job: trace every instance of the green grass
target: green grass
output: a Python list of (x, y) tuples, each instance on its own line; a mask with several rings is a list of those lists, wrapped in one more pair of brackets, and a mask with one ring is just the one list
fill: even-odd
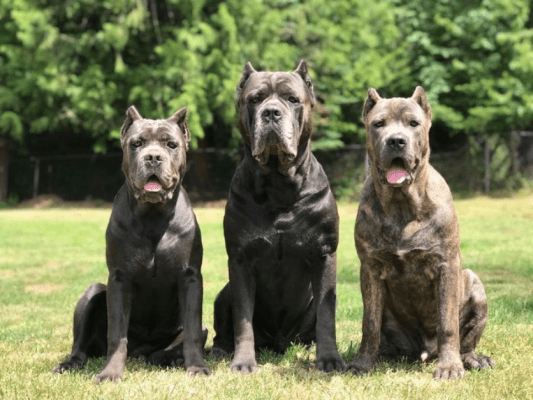
[[(462, 380), (451, 382), (438, 382), (431, 379), (435, 364), (382, 364), (373, 374), (357, 378), (349, 374), (324, 374), (313, 369), (315, 352), (294, 345), (282, 356), (266, 352), (259, 354), (260, 372), (249, 377), (229, 372), (229, 360), (206, 359), (214, 374), (210, 377), (188, 378), (183, 369), (164, 369), (129, 360), (123, 381), (118, 384), (93, 385), (93, 378), (103, 366), (104, 359), (92, 359), (82, 371), (57, 375), (49, 371), (69, 353), (72, 337), (72, 313), (77, 300), (91, 282), (105, 282), (107, 278), (104, 235), (110, 211), (100, 209), (0, 210), (0, 398), (13, 399), (272, 399), (403, 399), (472, 399), (533, 398), (533, 239), (533, 196), (508, 199), (480, 198), (456, 201), (456, 209), (461, 223), (463, 265), (479, 274), (484, 283), (489, 299), (489, 321), (478, 350), (493, 356), (497, 364), (493, 370), (468, 372)], [(341, 231), (338, 258), (338, 283), (337, 336), (339, 349), (346, 360), (351, 359), (357, 350), (361, 337), (362, 302), (359, 286), (359, 263), (352, 240), (357, 204), (341, 204)], [(201, 226), (204, 246), (204, 322), (210, 330), (207, 347), (212, 347), (213, 327), (213, 300), (227, 280), (227, 263), (222, 231), (223, 209), (199, 209), (195, 211)]]

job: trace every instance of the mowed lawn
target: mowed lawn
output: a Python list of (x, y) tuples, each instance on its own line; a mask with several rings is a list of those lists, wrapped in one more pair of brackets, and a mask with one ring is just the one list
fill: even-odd
[[(493, 370), (468, 372), (461, 381), (439, 382), (431, 378), (436, 363), (418, 364), (397, 363), (380, 365), (370, 376), (358, 377), (345, 373), (324, 374), (313, 369), (315, 350), (294, 346), (283, 356), (265, 352), (259, 355), (259, 373), (247, 376), (229, 372), (229, 361), (206, 357), (213, 372), (211, 377), (188, 378), (182, 368), (167, 369), (146, 365), (139, 361), (128, 361), (123, 382), (95, 385), (92, 381), (103, 365), (104, 359), (92, 359), (82, 371), (60, 375), (51, 373), (51, 369), (68, 355), (72, 341), (72, 314), (77, 300), (90, 283), (107, 281), (104, 234), (110, 213), (110, 209), (21, 209), (0, 211), (0, 398), (15, 399), (332, 399), (533, 399), (533, 196), (509, 199), (477, 198), (455, 202), (461, 226), (463, 267), (472, 269), (482, 278), (489, 300), (489, 321), (477, 350), (494, 357), (496, 364)], [(340, 352), (347, 361), (354, 356), (361, 339), (362, 302), (359, 286), (359, 263), (352, 240), (357, 204), (340, 204), (340, 245), (338, 251), (338, 276), (337, 339)], [(203, 320), (210, 332), (207, 347), (212, 347), (213, 329), (213, 302), (217, 292), (227, 283), (227, 263), (222, 230), (223, 209), (196, 208), (196, 213), (201, 227), (204, 247), (204, 313)]]

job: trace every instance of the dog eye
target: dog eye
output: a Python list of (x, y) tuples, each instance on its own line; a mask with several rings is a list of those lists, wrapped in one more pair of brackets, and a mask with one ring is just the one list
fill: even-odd
[(169, 148), (174, 149), (178, 147), (177, 143), (173, 142), (168, 142), (167, 145)]
[(254, 95), (250, 100), (251, 103), (256, 104), (260, 101), (260, 96), (258, 95)]
[(289, 96), (288, 99), (289, 102), (294, 103), (299, 103), (299, 99), (293, 96)]
[(142, 142), (141, 140), (137, 140), (133, 142), (132, 142), (131, 146), (135, 149), (136, 148), (138, 148), (142, 146)]
[(384, 126), (384, 124), (385, 124), (383, 120), (379, 120), (379, 121), (374, 122), (373, 125), (375, 128), (379, 128)]
[(411, 127), (415, 127), (419, 125), (420, 125), (417, 121), (413, 120), (410, 121), (410, 125)]

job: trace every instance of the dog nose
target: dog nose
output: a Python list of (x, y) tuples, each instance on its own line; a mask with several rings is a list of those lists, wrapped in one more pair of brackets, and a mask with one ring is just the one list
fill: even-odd
[(146, 154), (144, 157), (145, 162), (152, 165), (153, 166), (159, 165), (161, 163), (162, 159), (161, 155), (156, 153), (148, 153), (150, 154)]
[(387, 138), (386, 145), (390, 147), (395, 150), (402, 150), (405, 146), (407, 143), (407, 141), (405, 137), (401, 137), (395, 136), (397, 137), (392, 137), (388, 139)]
[(276, 122), (280, 120), (282, 115), (280, 109), (277, 108), (273, 106), (264, 109), (262, 113), (262, 119), (267, 122), (271, 121)]

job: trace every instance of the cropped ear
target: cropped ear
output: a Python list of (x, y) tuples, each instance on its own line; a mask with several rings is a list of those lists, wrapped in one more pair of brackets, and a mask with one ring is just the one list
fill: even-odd
[(314, 93), (314, 89), (312, 80), (309, 74), (308, 75), (307, 63), (305, 60), (301, 60), (298, 65), (294, 73), (296, 73), (301, 76), (305, 83), (309, 91), (312, 102), (311, 104), (313, 107), (316, 102), (316, 99)]
[(168, 119), (169, 122), (177, 124), (180, 129), (185, 137), (186, 149), (188, 152), (190, 141), (190, 132), (186, 120), (188, 109), (184, 106)]
[(258, 72), (253, 68), (252, 63), (248, 62), (247, 62), (243, 70), (243, 73), (241, 78), (237, 86), (237, 98), (240, 98), (241, 94), (246, 82), (252, 73)]
[(142, 117), (134, 106), (132, 105), (127, 109), (126, 114), (126, 118), (121, 128), (121, 140), (123, 140), (127, 131), (133, 123), (134, 121), (142, 119)]
[(363, 111), (363, 120), (366, 122), (368, 115), (377, 103), (378, 102), (382, 99), (374, 88), (369, 88), (367, 92), (367, 97), (364, 104)]
[(425, 91), (422, 86), (417, 86), (411, 98), (412, 99), (418, 104), (419, 104), (430, 120), (432, 119), (432, 113), (431, 108), (427, 100)]

